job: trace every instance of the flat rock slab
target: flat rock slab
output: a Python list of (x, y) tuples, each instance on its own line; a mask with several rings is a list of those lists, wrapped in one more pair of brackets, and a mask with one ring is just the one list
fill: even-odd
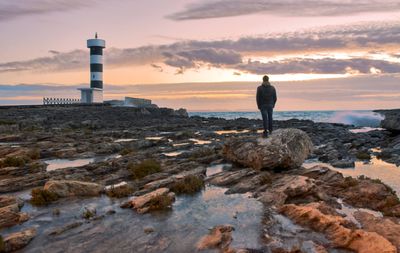
[(151, 192), (135, 198), (131, 201), (130, 202), (130, 206), (137, 211), (137, 212), (142, 214), (151, 211), (151, 205), (155, 203), (152, 203), (159, 198), (163, 198), (168, 202), (172, 203), (175, 199), (175, 194), (172, 192), (167, 188), (161, 188)]
[(97, 196), (101, 194), (104, 190), (104, 186), (94, 183), (78, 181), (70, 181), (64, 180), (58, 181), (52, 180), (45, 183), (44, 189), (56, 194), (60, 198), (66, 197), (77, 196)]

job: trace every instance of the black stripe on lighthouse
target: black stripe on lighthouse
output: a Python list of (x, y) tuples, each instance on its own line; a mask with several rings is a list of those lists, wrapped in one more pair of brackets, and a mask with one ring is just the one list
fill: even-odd
[(103, 72), (103, 64), (97, 64), (91, 63), (90, 66), (90, 71), (93, 72)]
[(90, 55), (103, 55), (103, 49), (102, 47), (92, 46), (94, 47), (90, 47)]
[(103, 89), (103, 81), (98, 81), (92, 80), (91, 83), (91, 88), (94, 88)]

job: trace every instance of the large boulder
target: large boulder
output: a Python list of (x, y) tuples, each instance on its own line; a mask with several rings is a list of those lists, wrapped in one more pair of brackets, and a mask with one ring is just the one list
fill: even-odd
[(55, 194), (61, 198), (65, 197), (78, 196), (98, 196), (103, 192), (104, 188), (103, 186), (95, 183), (85, 182), (79, 181), (75, 181), (59, 180), (61, 181), (50, 180), (45, 184), (44, 189)]
[(231, 139), (225, 143), (223, 151), (224, 157), (228, 160), (258, 170), (265, 168), (268, 169), (280, 168), (285, 169), (292, 169), (300, 167), (306, 158), (311, 154), (313, 147), (310, 137), (303, 131), (296, 129), (279, 129), (272, 134), (269, 138), (262, 138), (248, 137)]
[(397, 110), (389, 110), (375, 111), (385, 116), (384, 120), (381, 121), (381, 127), (386, 129), (390, 131), (396, 132), (400, 132), (400, 109), (395, 109)]

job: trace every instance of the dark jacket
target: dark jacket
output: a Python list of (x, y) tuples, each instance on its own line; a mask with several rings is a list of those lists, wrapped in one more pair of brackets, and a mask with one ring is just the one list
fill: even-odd
[(266, 108), (274, 108), (277, 101), (277, 97), (275, 88), (268, 82), (269, 83), (264, 83), (257, 88), (257, 93), (256, 97), (257, 101), (257, 105), (259, 109)]

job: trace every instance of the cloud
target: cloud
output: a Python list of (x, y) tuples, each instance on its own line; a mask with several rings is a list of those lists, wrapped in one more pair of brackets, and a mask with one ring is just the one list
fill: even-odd
[(164, 63), (167, 65), (181, 69), (182, 73), (184, 69), (191, 68), (195, 68), (199, 67), (203, 64), (209, 65), (215, 67), (238, 64), (242, 62), (242, 56), (238, 53), (232, 50), (219, 49), (207, 48), (202, 48), (204, 49), (199, 49), (184, 51), (173, 53), (168, 53), (166, 52), (163, 54), (165, 58)]
[(265, 63), (258, 61), (253, 61), (249, 60), (248, 62), (233, 66), (234, 69), (254, 74), (291, 74), (307, 73), (308, 74), (345, 74), (350, 73), (363, 74), (394, 73), (400, 73), (400, 63), (369, 59), (362, 58), (344, 59), (325, 58), (319, 59), (307, 59), (293, 58), (282, 61), (274, 61)]
[[(105, 52), (105, 62), (107, 68), (114, 68), (139, 65), (141, 66), (155, 64), (161, 67), (165, 65), (177, 69), (175, 74), (181, 74), (188, 69), (196, 69), (203, 66), (208, 67), (225, 68), (254, 73), (263, 71), (278, 73), (297, 73), (305, 71), (312, 73), (331, 73), (335, 71), (339, 73), (345, 72), (350, 68), (365, 74), (373, 68), (384, 73), (395, 73), (398, 69), (398, 64), (392, 62), (372, 60), (367, 58), (363, 59), (359, 57), (345, 60), (326, 57), (325, 59), (302, 59), (294, 57), (286, 60), (272, 61), (273, 56), (281, 56), (287, 54), (296, 54), (303, 55), (307, 52), (316, 52), (320, 53), (336, 51), (343, 52), (350, 50), (354, 52), (363, 52), (367, 53), (371, 51), (386, 53), (390, 54), (390, 48), (397, 47), (400, 40), (400, 23), (391, 24), (369, 24), (354, 26), (337, 27), (316, 31), (307, 31), (295, 33), (269, 34), (269, 35), (231, 39), (206, 41), (196, 40), (183, 41), (162, 45), (154, 45), (131, 48), (108, 48)], [(0, 63), (0, 73), (21, 71), (56, 72), (86, 69), (89, 63), (88, 50), (74, 50), (69, 52), (57, 52), (51, 51), (49, 56), (23, 61), (19, 61)], [(259, 55), (271, 58), (270, 62), (266, 63), (244, 60)], [(161, 69), (153, 67), (159, 71)]]
[(34, 15), (38, 15), (55, 12), (63, 12), (82, 8), (90, 6), (96, 1), (94, 0), (86, 0), (84, 1), (76, 0), (21, 0), (0, 0), (0, 21), (4, 21), (13, 19), (25, 16)]
[(268, 14), (278, 16), (342, 16), (370, 12), (391, 12), (400, 10), (400, 2), (393, 0), (361, 0), (357, 1), (349, 0), (297, 0), (219, 0), (209, 1), (198, 0), (198, 2), (193, 4), (187, 5), (184, 10), (166, 17), (173, 20), (190, 20), (216, 18), (238, 16), (253, 14)]
[(164, 70), (162, 66), (158, 65), (153, 63), (154, 64), (150, 64), (151, 67), (155, 69), (159, 72), (163, 72)]

